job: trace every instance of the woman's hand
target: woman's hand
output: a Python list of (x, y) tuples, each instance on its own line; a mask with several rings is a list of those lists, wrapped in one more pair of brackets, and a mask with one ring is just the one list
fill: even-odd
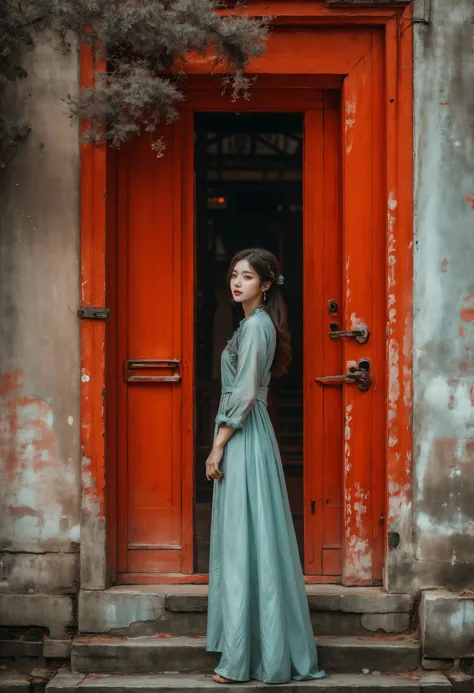
[(212, 449), (206, 461), (206, 477), (208, 481), (215, 479), (219, 480), (223, 478), (223, 473), (219, 470), (219, 466), (222, 460), (224, 452), (224, 446), (220, 446), (215, 444)]

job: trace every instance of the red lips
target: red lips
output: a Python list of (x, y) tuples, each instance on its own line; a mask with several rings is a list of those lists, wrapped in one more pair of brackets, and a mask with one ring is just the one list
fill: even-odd
[(235, 296), (239, 296), (243, 293), (241, 291), (235, 290), (233, 291), (235, 292), (233, 292)]

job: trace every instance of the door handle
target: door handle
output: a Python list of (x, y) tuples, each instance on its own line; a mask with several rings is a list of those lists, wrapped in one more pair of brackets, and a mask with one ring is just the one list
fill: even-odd
[[(358, 343), (363, 344), (367, 342), (369, 338), (370, 334), (369, 330), (365, 324), (361, 323), (360, 325), (355, 328), (351, 330), (344, 330), (340, 331), (336, 330), (331, 330), (328, 336), (332, 339), (343, 338), (345, 337), (350, 338), (355, 338)], [(335, 325), (333, 322), (330, 326)]]
[(314, 380), (324, 386), (336, 386), (346, 384), (357, 384), (360, 391), (365, 392), (371, 387), (372, 382), (369, 370), (370, 370), (370, 363), (367, 359), (363, 359), (359, 362), (358, 367), (350, 367), (347, 373), (339, 375), (322, 376)]

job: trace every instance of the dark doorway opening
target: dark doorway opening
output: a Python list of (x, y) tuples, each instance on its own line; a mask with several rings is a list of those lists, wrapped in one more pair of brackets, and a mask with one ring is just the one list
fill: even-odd
[(195, 382), (195, 531), (195, 572), (208, 573), (212, 485), (205, 480), (205, 461), (212, 445), (215, 418), (220, 396), (220, 355), (227, 341), (243, 316), (242, 308), (233, 306), (226, 278), (229, 262), (236, 251), (249, 246), (263, 246), (275, 253), (280, 260), (285, 281), (283, 292), (288, 308), (293, 351), (293, 361), (288, 374), (270, 385), (269, 410), (280, 447), (295, 528), (302, 562), (304, 539), (303, 514), (303, 393), (302, 306), (302, 213), (303, 115), (296, 113), (200, 113), (195, 116), (196, 277)]

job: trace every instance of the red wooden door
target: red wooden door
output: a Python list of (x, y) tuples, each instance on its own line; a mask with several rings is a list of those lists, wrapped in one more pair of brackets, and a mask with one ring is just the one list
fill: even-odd
[(326, 95), (324, 112), (307, 112), (305, 120), (304, 339), (305, 549), (305, 571), (309, 575), (332, 579), (342, 574), (342, 583), (349, 585), (375, 584), (381, 581), (384, 520), (384, 383), (385, 333), (384, 314), (385, 292), (384, 234), (381, 225), (383, 151), (377, 125), (381, 122), (382, 66), (369, 53), (345, 80), (342, 92), (342, 109), (334, 95)]
[(191, 292), (185, 290), (192, 284), (192, 262), (185, 261), (189, 253), (183, 233), (181, 210), (182, 169), (181, 164), (181, 133), (179, 125), (163, 129), (167, 154), (159, 159), (152, 150), (150, 137), (143, 136), (121, 151), (118, 162), (118, 409), (118, 573), (122, 580), (135, 574), (189, 572), (189, 508), (192, 503), (192, 489), (188, 489), (183, 471), (183, 451), (192, 439), (192, 412), (187, 404), (191, 380), (187, 376), (192, 360), (192, 342), (186, 336), (193, 322), (189, 320)]
[[(344, 309), (342, 329), (351, 330), (365, 326), (371, 335), (364, 344), (353, 338), (342, 338), (344, 369), (362, 365), (369, 369), (371, 383), (368, 391), (361, 391), (357, 385), (344, 385), (344, 537), (343, 582), (349, 585), (373, 584), (381, 581), (383, 556), (385, 473), (385, 348), (386, 336), (385, 315), (387, 270), (385, 260), (385, 248), (383, 182), (385, 166), (381, 124), (383, 120), (383, 45), (381, 36), (374, 34), (372, 51), (359, 62), (344, 82), (342, 112), (344, 121), (342, 131), (343, 175), (342, 185), (343, 201), (343, 287)], [(389, 267), (388, 290), (392, 292)]]
[[(380, 75), (369, 59), (364, 59), (346, 80), (343, 91), (314, 91), (303, 85), (285, 97), (276, 89), (257, 91), (246, 108), (257, 111), (292, 110), (304, 112), (304, 247), (302, 268), (304, 292), (304, 565), (308, 580), (371, 584), (380, 580), (382, 555), (383, 433), (384, 314), (384, 242), (375, 222), (380, 215), (376, 172), (382, 165), (378, 149), (369, 143), (378, 118), (375, 94)], [(199, 89), (191, 94), (177, 124), (164, 130), (167, 151), (161, 160), (152, 152), (149, 137), (141, 137), (120, 153), (118, 171), (118, 485), (119, 493), (118, 572), (122, 581), (173, 579), (168, 574), (193, 573), (193, 357), (194, 249), (193, 114), (196, 110), (224, 110), (233, 106)], [(363, 392), (356, 383), (322, 383), (318, 378), (343, 374), (363, 361), (370, 368), (371, 388)], [(330, 338), (332, 332), (358, 328), (363, 322), (371, 333), (364, 344), (351, 337)]]

